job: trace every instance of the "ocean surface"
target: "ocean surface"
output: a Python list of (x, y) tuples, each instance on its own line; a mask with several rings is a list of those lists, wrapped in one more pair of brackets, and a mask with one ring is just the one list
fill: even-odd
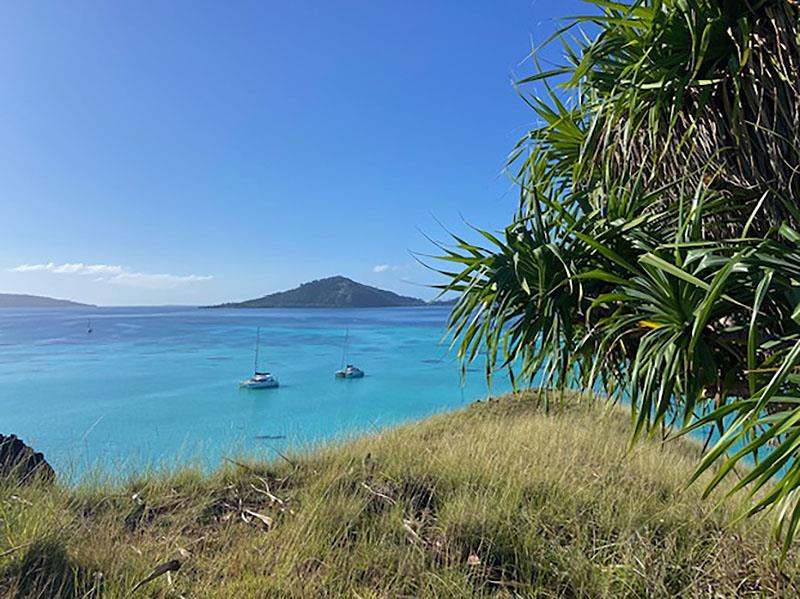
[[(416, 419), (487, 396), (488, 389), (480, 363), (462, 382), (459, 365), (443, 340), (448, 307), (317, 310), (205, 310), (194, 308), (0, 309), (0, 433), (14, 433), (43, 453), (62, 475), (74, 480), (92, 470), (120, 476), (147, 467), (172, 466), (186, 461), (214, 468), (226, 456), (270, 454), (327, 440), (381, 429), (393, 424)], [(237, 384), (252, 375), (257, 326), (261, 337), (259, 368), (273, 372), (281, 381), (278, 390), (243, 390)], [(349, 360), (367, 373), (364, 379), (338, 381), (332, 374), (340, 367), (347, 329)], [(506, 380), (496, 380), (492, 392), (508, 391)]]

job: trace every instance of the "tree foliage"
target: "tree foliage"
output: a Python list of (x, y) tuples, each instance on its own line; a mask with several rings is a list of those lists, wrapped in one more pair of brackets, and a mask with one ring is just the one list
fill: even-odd
[(465, 364), (485, 354), (487, 375), (507, 369), (516, 384), (601, 390), (613, 401), (625, 400), (631, 406), (633, 439), (662, 430), (686, 431), (714, 425), (717, 438), (698, 466), (698, 473), (717, 468), (710, 490), (742, 463), (750, 466), (734, 488), (747, 500), (748, 513), (778, 508), (778, 530), (789, 547), (800, 518), (800, 171), (800, 8), (791, 1), (647, 0), (631, 3), (591, 0), (599, 15), (572, 18), (548, 43), (563, 43), (565, 64), (545, 69), (536, 64), (535, 74), (519, 82), (520, 94), (536, 114), (537, 124), (512, 151), (510, 166), (520, 190), (519, 210), (502, 235), (481, 231), (482, 245), (458, 237), (442, 251), (448, 283), (442, 288), (460, 293), (448, 325)]

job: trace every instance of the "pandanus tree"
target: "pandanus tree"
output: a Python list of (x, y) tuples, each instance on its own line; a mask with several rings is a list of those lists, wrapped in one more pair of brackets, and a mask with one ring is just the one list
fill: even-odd
[(644, 0), (630, 4), (592, 0), (599, 14), (571, 19), (548, 43), (563, 43), (564, 65), (542, 69), (534, 56), (535, 72), (519, 83), (520, 94), (534, 112), (536, 125), (513, 150), (509, 164), (520, 192), (519, 209), (503, 233), (481, 232), (481, 244), (457, 237), (443, 249), (445, 289), (459, 294), (448, 324), (463, 363), (485, 357), (487, 375), (508, 370), (515, 385), (536, 385), (551, 389), (602, 390), (604, 396), (631, 406), (633, 440), (643, 435), (709, 429), (716, 432), (695, 473), (712, 472), (707, 493), (736, 473), (731, 492), (741, 494), (750, 515), (771, 507), (778, 510), (777, 531), (789, 548), (800, 520), (800, 5), (792, 0)]

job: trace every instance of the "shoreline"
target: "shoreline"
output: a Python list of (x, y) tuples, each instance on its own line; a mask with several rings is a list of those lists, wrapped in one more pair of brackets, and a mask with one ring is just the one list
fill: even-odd
[[(121, 597), (144, 580), (142, 594), (220, 597), (245, 596), (485, 596), (506, 589), (522, 595), (645, 596), (703, 596), (709, 588), (729, 597), (746, 587), (755, 595), (790, 595), (800, 584), (795, 551), (781, 565), (779, 549), (764, 551), (768, 531), (764, 521), (735, 522), (737, 506), (716, 493), (708, 500), (701, 499), (702, 483), (685, 488), (686, 477), (696, 463), (699, 444), (684, 438), (665, 444), (650, 440), (628, 448), (628, 417), (623, 410), (588, 402), (568, 403), (546, 415), (529, 394), (484, 401), (350, 441), (320, 446), (306, 453), (281, 455), (270, 461), (232, 460), (207, 476), (189, 467), (162, 474), (141, 474), (114, 485), (0, 487), (8, 534), (0, 539), (0, 593), (12, 594), (21, 588), (47, 595), (91, 596), (102, 572), (102, 596)], [(149, 574), (167, 564), (170, 574), (148, 579)]]

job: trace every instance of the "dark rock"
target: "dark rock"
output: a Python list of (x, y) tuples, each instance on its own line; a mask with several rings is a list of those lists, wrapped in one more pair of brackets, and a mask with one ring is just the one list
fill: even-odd
[(9, 479), (18, 483), (24, 483), (36, 479), (50, 482), (55, 479), (55, 472), (45, 459), (42, 453), (35, 451), (14, 435), (0, 435), (0, 479)]

